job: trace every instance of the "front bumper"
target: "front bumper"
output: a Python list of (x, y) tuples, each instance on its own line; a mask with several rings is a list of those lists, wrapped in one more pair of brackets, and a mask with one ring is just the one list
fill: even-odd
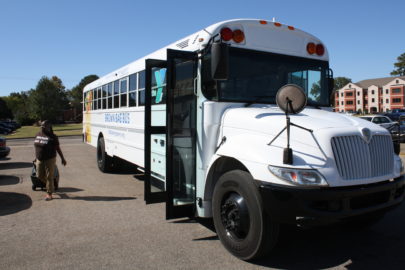
[(278, 222), (285, 223), (305, 225), (325, 224), (339, 221), (349, 217), (357, 216), (374, 212), (385, 212), (397, 206), (403, 201), (405, 186), (405, 177), (402, 176), (391, 181), (386, 181), (374, 184), (344, 187), (309, 189), (268, 184), (267, 182), (257, 181), (265, 211)]

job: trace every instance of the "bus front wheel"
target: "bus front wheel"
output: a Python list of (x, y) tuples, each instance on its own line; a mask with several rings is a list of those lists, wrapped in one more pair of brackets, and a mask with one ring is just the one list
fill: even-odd
[(105, 143), (103, 137), (101, 137), (98, 139), (97, 150), (97, 161), (98, 167), (101, 172), (110, 172), (112, 168), (112, 157), (108, 156), (108, 155), (105, 151)]
[(264, 255), (274, 247), (277, 241), (279, 232), (279, 224), (273, 221), (265, 212), (263, 208), (258, 190), (254, 184), (253, 179), (249, 173), (241, 170), (233, 170), (222, 175), (219, 179), (214, 189), (212, 205), (214, 224), (219, 238), (227, 250), (235, 256), (244, 260), (250, 260), (258, 258)]

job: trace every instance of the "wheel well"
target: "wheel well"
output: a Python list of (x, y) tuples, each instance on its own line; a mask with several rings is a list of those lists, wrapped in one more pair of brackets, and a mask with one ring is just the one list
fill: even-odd
[(205, 184), (204, 200), (207, 201), (211, 201), (212, 199), (213, 191), (216, 184), (221, 175), (222, 175), (227, 172), (233, 170), (240, 170), (244, 171), (249, 172), (247, 168), (239, 161), (233, 158), (229, 157), (222, 157), (218, 159), (217, 159), (211, 167), (207, 177), (206, 186)]

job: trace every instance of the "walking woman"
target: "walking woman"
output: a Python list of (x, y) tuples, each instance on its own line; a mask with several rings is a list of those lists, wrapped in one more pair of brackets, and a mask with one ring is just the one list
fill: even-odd
[(66, 167), (66, 161), (64, 157), (60, 147), (58, 138), (53, 132), (52, 126), (50, 121), (46, 120), (41, 123), (41, 130), (37, 134), (34, 142), (36, 158), (37, 177), (43, 182), (46, 183), (46, 188), (47, 194), (45, 198), (46, 201), (49, 201), (53, 199), (52, 194), (54, 191), (54, 174), (56, 163), (56, 152), (60, 156), (62, 165)]

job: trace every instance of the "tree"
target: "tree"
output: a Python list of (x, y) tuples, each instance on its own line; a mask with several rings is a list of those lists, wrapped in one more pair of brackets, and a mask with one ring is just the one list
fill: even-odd
[(64, 87), (60, 79), (58, 80), (50, 79), (44, 76), (39, 81), (36, 88), (30, 95), (30, 101), (32, 105), (32, 110), (33, 114), (37, 119), (41, 120), (45, 120), (45, 119), (54, 121), (61, 118), (64, 109), (68, 109), (68, 102), (66, 94)]
[(81, 109), (81, 107), (80, 103), (82, 102), (83, 96), (83, 90), (86, 85), (98, 79), (99, 77), (96, 75), (88, 75), (81, 80), (79, 84), (72, 88), (69, 93), (69, 96), (73, 106), (77, 105), (75, 106), (79, 105)]
[(3, 119), (12, 118), (12, 113), (8, 106), (7, 105), (6, 101), (2, 98), (0, 98), (0, 119)]
[(62, 81), (59, 77), (55, 76), (52, 76), (51, 81), (55, 84), (57, 88), (64, 91), (65, 90), (65, 86), (63, 85)]
[(402, 53), (397, 59), (398, 62), (394, 63), (394, 65), (395, 69), (389, 74), (396, 76), (405, 76), (405, 53)]
[(35, 120), (35, 119), (31, 117), (30, 109), (31, 107), (29, 99), (29, 94), (32, 93), (33, 89), (30, 89), (32, 90), (26, 92), (22, 91), (21, 93), (14, 92), (12, 93), (7, 97), (5, 99), (8, 106), (11, 110), (14, 119), (22, 125), (28, 125), (32, 124)]
[(353, 81), (349, 78), (345, 77), (337, 77), (335, 78), (334, 79), (334, 89), (332, 90), (337, 90), (342, 88), (347, 84), (352, 82)]

